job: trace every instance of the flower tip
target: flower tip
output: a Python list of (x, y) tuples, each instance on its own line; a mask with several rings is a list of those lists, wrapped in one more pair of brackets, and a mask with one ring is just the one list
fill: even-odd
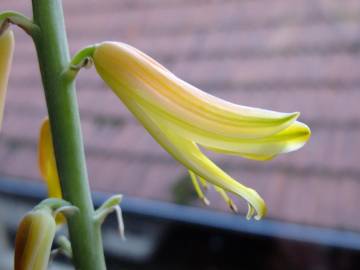
[(296, 122), (298, 125), (298, 131), (299, 137), (303, 137), (302, 138), (303, 145), (308, 141), (311, 136), (312, 133), (311, 130), (308, 125), (305, 124), (301, 122)]
[(267, 209), (266, 205), (264, 201), (258, 194), (255, 190), (251, 189), (250, 190), (249, 194), (253, 194), (251, 195), (255, 197), (250, 201), (248, 203), (248, 211), (246, 217), (247, 220), (250, 220), (253, 216), (255, 220), (259, 220), (266, 215), (267, 211)]
[(238, 209), (235, 203), (231, 200), (229, 202), (229, 207), (231, 210), (232, 211), (235, 213), (238, 213)]
[(261, 211), (257, 212), (257, 213), (254, 217), (254, 219), (258, 221), (262, 219), (267, 213), (267, 209), (266, 204), (264, 204)]
[(308, 127), (305, 123), (304, 125), (304, 129), (305, 131), (304, 132), (308, 138), (312, 135), (311, 129), (309, 127), (309, 125)]
[(287, 118), (289, 122), (292, 122), (297, 120), (300, 116), (300, 112), (291, 112), (293, 113), (288, 113), (288, 117)]
[(201, 200), (205, 206), (209, 206), (210, 205), (210, 201), (205, 197), (202, 197)]

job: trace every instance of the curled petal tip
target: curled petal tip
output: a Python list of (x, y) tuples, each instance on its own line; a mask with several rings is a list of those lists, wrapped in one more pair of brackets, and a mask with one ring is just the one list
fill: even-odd
[(228, 206), (229, 204), (229, 208), (235, 213), (238, 213), (238, 209), (235, 203), (231, 200), (230, 199)]
[(210, 201), (205, 197), (201, 198), (201, 200), (205, 206), (209, 206), (210, 205)]

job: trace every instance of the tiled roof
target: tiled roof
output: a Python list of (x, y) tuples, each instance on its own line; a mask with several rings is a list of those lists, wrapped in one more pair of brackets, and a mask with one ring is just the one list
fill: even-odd
[[(296, 222), (332, 227), (360, 230), (360, 216), (357, 206), (360, 195), (360, 70), (360, 2), (356, 0), (340, 1), (280, 0), (266, 1), (156, 0), (147, 1), (133, 0), (102, 0), (64, 1), (67, 27), (72, 53), (86, 45), (104, 40), (120, 40), (134, 45), (157, 59), (180, 77), (205, 90), (233, 102), (283, 111), (300, 111), (302, 120), (311, 126), (313, 134), (309, 143), (301, 150), (265, 163), (250, 161), (235, 157), (212, 155), (234, 177), (257, 190), (268, 203), (269, 217)], [(170, 158), (136, 122), (119, 101), (97, 76), (94, 70), (85, 70), (79, 75), (78, 92), (91, 183), (93, 189), (117, 192), (150, 198), (176, 201), (175, 189), (186, 175), (186, 170)], [(39, 124), (46, 112), (34, 48), (29, 38), (16, 29), (16, 54), (10, 81), (3, 129), (0, 138), (0, 175), (37, 180), (40, 178), (36, 162), (36, 144)], [(29, 1), (1, 0), (1, 9), (15, 9), (31, 14)], [(225, 203), (210, 190), (210, 197), (214, 208), (225, 209)], [(240, 202), (241, 210), (245, 210), (244, 202)]]

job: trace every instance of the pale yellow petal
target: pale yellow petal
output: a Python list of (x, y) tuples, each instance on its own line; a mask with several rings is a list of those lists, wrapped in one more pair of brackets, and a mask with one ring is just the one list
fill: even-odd
[(144, 103), (140, 100), (136, 101), (144, 107), (146, 107), (147, 112), (152, 114), (152, 117), (162, 122), (163, 128), (172, 130), (181, 136), (189, 139), (211, 150), (222, 153), (238, 155), (248, 159), (265, 160), (270, 159), (279, 154), (297, 150), (303, 146), (308, 140), (311, 134), (310, 129), (303, 123), (296, 121), (285, 129), (275, 134), (266, 137), (249, 139), (243, 138), (230, 138), (218, 135), (212, 135), (201, 131), (184, 122), (177, 121), (166, 114), (163, 114)]
[(201, 188), (198, 181), (197, 176), (193, 172), (189, 170), (189, 172), (190, 178), (192, 182), (196, 192), (198, 196), (202, 201), (205, 205), (209, 205), (210, 203), (208, 199), (206, 197), (201, 189)]
[[(231, 210), (235, 212), (239, 211), (238, 210), (236, 205), (233, 201), (223, 189), (217, 186), (215, 186), (215, 189), (220, 195), (223, 199), (228, 205)], [(252, 217), (254, 213), (253, 212), (251, 217)]]
[(15, 243), (14, 270), (25, 270), (29, 269), (46, 270), (48, 265), (52, 244), (56, 230), (56, 224), (54, 219), (49, 211), (44, 209), (29, 212), (23, 219), (20, 224), (17, 233)]
[(303, 147), (310, 137), (311, 136), (311, 132), (307, 125), (297, 121), (286, 129), (276, 134), (266, 137), (257, 139), (249, 140), (228, 141), (214, 140), (199, 141), (199, 143), (205, 147), (216, 152), (237, 155), (250, 159), (261, 160), (269, 160), (279, 154), (295, 151)]
[(8, 81), (9, 76), (11, 67), (14, 48), (14, 43), (15, 45), (13, 32), (11, 30), (7, 30), (6, 32), (1, 35), (0, 36), (0, 129), (1, 131), (4, 109), (4, 105), (6, 96)]
[(199, 181), (202, 185), (204, 188), (204, 189), (208, 189), (209, 188), (207, 183), (205, 179), (201, 177), (198, 177)]
[(241, 184), (227, 174), (206, 157), (194, 143), (177, 135), (171, 131), (162, 128), (161, 123), (151, 117), (149, 113), (143, 110), (133, 99), (123, 96), (123, 100), (128, 108), (144, 126), (160, 145), (172, 155), (177, 160), (187, 168), (192, 171), (197, 175), (205, 179), (209, 182), (217, 186), (242, 197), (248, 201), (255, 209), (257, 214), (254, 218), (259, 219), (266, 214), (266, 206), (263, 200), (256, 191)]
[(97, 71), (116, 93), (120, 98), (125, 90), (135, 98), (142, 100), (156, 110), (200, 130), (211, 134), (224, 136), (232, 138), (256, 138), (274, 134), (287, 127), (298, 117), (299, 113), (282, 113), (238, 105), (221, 99), (204, 92), (178, 78), (154, 60), (128, 45), (122, 43), (106, 42), (100, 44), (94, 52), (94, 61)]

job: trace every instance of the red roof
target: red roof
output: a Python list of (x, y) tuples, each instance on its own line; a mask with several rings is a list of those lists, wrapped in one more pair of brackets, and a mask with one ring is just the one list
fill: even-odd
[[(233, 102), (283, 111), (301, 111), (301, 120), (310, 125), (313, 133), (311, 140), (303, 149), (266, 163), (250, 161), (235, 157), (212, 155), (236, 179), (256, 189), (268, 203), (269, 211), (268, 217), (296, 222), (350, 229), (360, 230), (360, 216), (357, 205), (360, 195), (360, 89), (360, 2), (355, 0), (335, 2), (327, 1), (273, 0), (270, 5), (262, 1), (219, 1), (159, 0), (147, 1), (133, 0), (121, 1), (113, 0), (99, 1), (64, 1), (69, 41), (73, 53), (85, 45), (106, 40), (119, 40), (135, 46), (157, 59), (180, 77), (205, 90)], [(171, 201), (175, 200), (174, 190), (186, 175), (186, 170), (174, 161), (152, 139), (92, 70), (83, 70), (79, 76), (78, 91), (91, 185), (95, 189)], [(36, 159), (36, 145), (39, 125), (46, 112), (34, 47), (30, 38), (16, 29), (16, 49), (6, 105), (4, 124), (0, 140), (0, 176), (40, 180)], [(3, 0), (1, 9), (15, 9), (31, 15), (30, 1)], [(226, 209), (226, 204), (211, 190), (209, 196), (215, 208)], [(240, 201), (241, 210), (245, 211), (244, 201)]]

